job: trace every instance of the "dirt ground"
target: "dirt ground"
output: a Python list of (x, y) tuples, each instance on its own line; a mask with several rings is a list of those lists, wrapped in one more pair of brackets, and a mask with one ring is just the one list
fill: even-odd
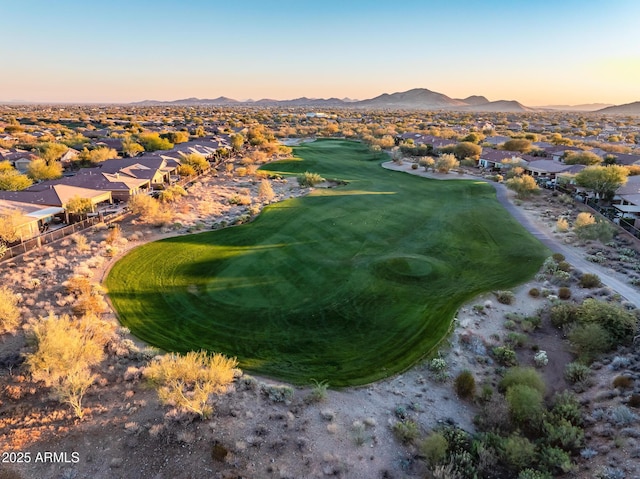
[[(0, 478), (278, 478), (342, 477), (355, 479), (425, 477), (426, 470), (413, 445), (403, 445), (393, 434), (392, 425), (407, 417), (416, 422), (423, 434), (445, 421), (473, 432), (477, 405), (457, 398), (450, 379), (465, 368), (472, 371), (480, 384), (495, 384), (497, 374), (487, 350), (512, 331), (505, 315), (531, 316), (551, 298), (529, 296), (530, 288), (553, 288), (543, 281), (533, 280), (514, 289), (515, 301), (510, 305), (500, 304), (490, 292), (460, 307), (451, 333), (438, 352), (447, 363), (446, 378), (436, 378), (427, 359), (400, 375), (363, 387), (327, 391), (325, 399), (310, 401), (311, 388), (296, 388), (291, 399), (270, 398), (265, 392), (277, 381), (245, 375), (237, 380), (232, 391), (217, 398), (213, 418), (196, 421), (160, 404), (154, 391), (148, 388), (140, 375), (149, 357), (133, 337), (125, 350), (110, 355), (100, 367), (99, 378), (86, 395), (84, 420), (73, 419), (69, 408), (49, 398), (45, 390), (31, 382), (20, 366), (19, 354), (29, 349), (24, 330), (0, 336), (0, 449), (3, 453)], [(115, 248), (106, 244), (107, 228), (96, 228), (85, 233), (90, 250), (78, 253), (75, 241), (67, 239), (1, 265), (2, 284), (10, 284), (21, 296), (24, 321), (52, 311), (59, 315), (70, 310), (62, 283), (73, 274), (85, 274), (100, 282), (111, 264), (127, 250), (150, 240), (232, 224), (240, 217), (265, 205), (257, 198), (259, 182), (251, 177), (235, 178), (221, 174), (192, 186), (187, 197), (178, 205), (174, 226), (158, 230), (129, 217), (121, 223), (122, 236)], [(529, 345), (518, 350), (520, 363), (533, 365), (534, 345), (548, 353), (549, 364), (541, 370), (551, 388), (549, 394), (568, 387), (564, 379), (564, 365), (573, 359), (561, 334), (546, 323), (529, 337)], [(634, 437), (614, 431), (610, 434), (588, 433), (598, 454), (582, 465), (576, 477), (593, 477), (593, 470), (615, 458), (617, 467), (624, 467), (630, 477), (640, 477), (634, 454), (638, 446)], [(554, 217), (572, 209), (544, 192), (544, 196), (522, 205), (523, 211), (542, 228), (553, 228)], [(589, 411), (618, 404), (625, 398), (620, 394), (601, 399), (614, 372), (603, 365), (596, 375), (591, 389), (582, 394)], [(308, 193), (293, 180), (274, 180), (275, 201)], [(592, 244), (579, 245), (572, 239), (570, 246), (586, 256), (603, 247)], [(229, 198), (239, 195), (251, 198), (250, 205), (230, 205)], [(595, 294), (575, 287), (574, 298)], [(619, 447), (612, 444), (616, 434), (624, 439)], [(627, 281), (632, 273), (614, 272)], [(112, 312), (106, 316), (116, 322)]]

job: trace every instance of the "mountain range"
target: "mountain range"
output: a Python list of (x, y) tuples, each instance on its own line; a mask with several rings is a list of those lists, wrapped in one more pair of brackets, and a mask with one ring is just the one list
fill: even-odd
[(332, 98), (326, 99), (301, 98), (286, 100), (263, 99), (255, 101), (239, 101), (223, 96), (213, 99), (188, 98), (171, 101), (145, 100), (131, 105), (146, 106), (172, 105), (177, 106), (191, 105), (208, 106), (254, 106), (328, 108), (345, 107), (353, 108), (387, 110), (438, 110), (485, 111), (524, 112), (533, 110), (515, 101), (489, 101), (485, 96), (471, 96), (464, 99), (454, 99), (444, 94), (421, 88), (417, 88), (408, 91), (389, 94), (385, 93), (374, 98), (363, 100), (356, 100)]

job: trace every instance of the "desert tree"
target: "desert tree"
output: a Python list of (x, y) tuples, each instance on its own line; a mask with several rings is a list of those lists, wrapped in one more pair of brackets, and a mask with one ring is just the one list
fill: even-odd
[(45, 142), (37, 145), (36, 148), (39, 156), (49, 165), (59, 160), (69, 148), (65, 144), (52, 142)]
[(529, 152), (532, 148), (532, 142), (526, 139), (512, 139), (505, 142), (502, 146), (502, 150), (512, 151), (516, 151), (521, 153), (525, 153)]
[[(22, 174), (12, 167), (9, 169), (0, 169), (0, 190), (9, 191), (20, 191), (32, 185), (33, 181), (26, 175)], [(1, 162), (5, 164), (9, 162)]]
[(19, 297), (15, 294), (6, 286), (0, 286), (0, 334), (14, 330), (19, 325), (20, 311), (18, 307)]
[(466, 158), (477, 160), (480, 156), (482, 152), (482, 147), (476, 144), (471, 142), (463, 141), (454, 146), (453, 153), (458, 160), (462, 160)]
[(36, 182), (57, 179), (62, 177), (62, 166), (60, 162), (56, 161), (52, 161), (48, 163), (43, 159), (39, 158), (40, 159), (35, 159), (30, 162), (27, 168), (27, 175)]
[(587, 151), (581, 152), (570, 152), (565, 156), (564, 161), (565, 164), (572, 165), (577, 164), (590, 166), (595, 165), (602, 163), (603, 159), (594, 153)]
[(77, 319), (64, 315), (57, 317), (51, 314), (47, 317), (41, 317), (31, 325), (31, 332), (36, 344), (36, 350), (26, 355), (26, 362), (34, 380), (43, 382), (46, 386), (51, 388), (54, 394), (59, 401), (70, 405), (77, 417), (83, 418), (82, 400), (88, 389), (94, 381), (96, 376), (91, 372), (91, 367), (96, 365), (104, 359), (104, 345), (87, 318)]
[(614, 195), (616, 190), (627, 182), (628, 170), (623, 166), (618, 165), (596, 166), (587, 167), (575, 175), (575, 180), (578, 185), (593, 191), (598, 198), (611, 199)]
[(77, 195), (68, 200), (65, 206), (67, 213), (82, 216), (93, 211), (93, 205), (92, 201), (88, 198), (83, 198)]
[(122, 150), (124, 155), (128, 157), (134, 157), (141, 153), (145, 151), (144, 147), (139, 143), (132, 139), (131, 136), (128, 136), (122, 140)]
[(237, 152), (241, 150), (244, 144), (244, 137), (240, 134), (236, 134), (231, 136), (231, 145), (234, 152)]
[(98, 147), (90, 150), (85, 147), (82, 152), (78, 155), (77, 161), (88, 165), (95, 165), (110, 159), (114, 159), (118, 157), (118, 153), (115, 149), (106, 147)]
[(225, 393), (233, 381), (238, 372), (236, 359), (226, 357), (220, 354), (210, 354), (205, 351), (196, 352), (192, 351), (184, 355), (174, 353), (156, 357), (145, 371), (145, 375), (156, 387), (160, 401), (164, 404), (172, 406), (182, 411), (194, 413), (201, 417), (208, 417), (213, 411), (210, 401), (212, 396)]
[(182, 165), (186, 165), (190, 166), (198, 173), (202, 173), (209, 169), (209, 164), (205, 157), (197, 153), (192, 153), (184, 156), (180, 160)]

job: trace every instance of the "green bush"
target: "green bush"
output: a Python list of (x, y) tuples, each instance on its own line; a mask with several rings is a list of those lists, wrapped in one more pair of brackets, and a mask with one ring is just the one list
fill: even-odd
[(598, 240), (603, 243), (607, 243), (613, 238), (615, 230), (606, 220), (599, 219), (594, 223), (579, 227), (574, 227), (575, 235), (582, 240)]
[(504, 346), (499, 346), (492, 349), (492, 352), (497, 362), (502, 365), (507, 367), (512, 366), (516, 366), (518, 363), (516, 354), (514, 350), (508, 347)]
[(522, 348), (526, 344), (528, 340), (528, 336), (524, 334), (515, 332), (510, 332), (507, 336), (506, 341), (509, 345), (515, 348)]
[(610, 350), (613, 344), (612, 339), (608, 332), (598, 323), (589, 323), (585, 324), (577, 324), (573, 326), (568, 335), (570, 341), (576, 354), (577, 354), (580, 360), (586, 363), (590, 363), (599, 355)]
[(550, 319), (552, 324), (557, 328), (561, 328), (576, 321), (578, 316), (578, 306), (573, 303), (560, 303), (552, 306), (550, 310)]
[(408, 420), (403, 422), (398, 422), (393, 425), (393, 431), (395, 435), (403, 444), (407, 444), (411, 443), (416, 440), (419, 436), (419, 431), (418, 426), (413, 420)]
[(583, 446), (584, 440), (584, 432), (581, 427), (576, 426), (564, 418), (557, 418), (557, 421), (545, 421), (543, 426), (545, 441), (549, 445), (557, 447), (569, 452), (577, 452)]
[(502, 304), (509, 305), (513, 304), (515, 300), (515, 296), (513, 292), (511, 291), (505, 290), (503, 290), (494, 292), (498, 302)]
[(564, 391), (555, 395), (553, 401), (553, 405), (550, 412), (554, 420), (565, 419), (575, 426), (579, 426), (583, 424), (582, 413), (582, 408), (578, 400), (575, 395), (568, 391)]
[(581, 276), (579, 282), (579, 286), (583, 288), (592, 288), (601, 286), (601, 281), (598, 275), (590, 273), (586, 273)]
[(526, 438), (518, 435), (513, 435), (504, 440), (503, 445), (503, 458), (510, 468), (517, 470), (519, 470), (532, 465), (535, 459), (536, 453), (535, 445)]
[(584, 382), (588, 380), (591, 373), (591, 369), (587, 366), (581, 363), (577, 362), (574, 362), (566, 364), (564, 375), (567, 381), (573, 384)]
[(521, 471), (517, 477), (517, 479), (552, 479), (552, 475), (548, 473), (543, 471), (539, 471), (532, 469), (526, 469)]
[(551, 256), (556, 263), (561, 263), (559, 262), (565, 261), (565, 257), (563, 254), (559, 253), (555, 253)]
[(539, 461), (541, 468), (552, 474), (557, 475), (571, 471), (573, 468), (569, 454), (561, 449), (556, 447), (543, 447), (539, 455)]
[(433, 467), (444, 462), (449, 445), (447, 439), (440, 432), (434, 432), (421, 442), (419, 449), (421, 454), (427, 461), (430, 466)]
[(510, 412), (513, 420), (519, 424), (527, 423), (536, 424), (542, 417), (544, 410), (542, 393), (535, 388), (525, 385), (514, 385), (507, 390), (506, 397)]
[(475, 393), (476, 384), (475, 379), (471, 371), (463, 370), (455, 379), (455, 389), (459, 397), (465, 399), (473, 397)]
[(510, 388), (517, 385), (522, 385), (530, 387), (536, 390), (542, 394), (544, 394), (546, 390), (546, 386), (541, 374), (536, 369), (529, 367), (514, 367), (507, 370), (504, 376), (498, 385), (502, 391), (506, 391)]
[(579, 321), (587, 323), (597, 323), (603, 325), (610, 335), (613, 340), (615, 345), (622, 344), (628, 344), (636, 333), (638, 320), (635, 314), (626, 310), (620, 305), (609, 303), (588, 298), (582, 304), (579, 308), (578, 313)]

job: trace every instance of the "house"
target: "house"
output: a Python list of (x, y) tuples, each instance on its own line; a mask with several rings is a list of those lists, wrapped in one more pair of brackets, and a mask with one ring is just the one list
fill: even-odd
[(624, 218), (635, 219), (637, 224), (640, 217), (640, 176), (629, 176), (626, 184), (617, 189), (614, 197), (612, 200), (612, 205), (615, 209), (618, 216)]
[(536, 160), (528, 162), (524, 168), (527, 173), (535, 177), (539, 176), (542, 177), (546, 177), (551, 179), (556, 178), (556, 176), (563, 173), (566, 174), (574, 174), (585, 168), (585, 165), (568, 165), (555, 161), (547, 159), (536, 159)]
[(124, 173), (117, 172), (113, 173), (106, 172), (101, 171), (101, 167), (82, 169), (74, 176), (54, 181), (63, 182), (67, 185), (104, 192), (108, 192), (113, 200), (117, 202), (123, 201), (127, 201), (134, 196), (150, 189), (152, 181), (148, 178), (141, 178)]
[(478, 162), (478, 166), (482, 168), (493, 169), (499, 169), (504, 167), (503, 161), (514, 162), (520, 160), (523, 164), (527, 162), (522, 155), (515, 152), (501, 150), (497, 150), (484, 147)]
[(0, 199), (0, 217), (11, 216), (18, 236), (20, 241), (27, 240), (39, 235), (46, 225), (54, 221), (54, 218), (59, 217), (64, 213), (64, 209), (60, 207), (46, 207), (8, 200), (4, 200)]
[(79, 151), (72, 148), (69, 148), (62, 156), (59, 160), (63, 167), (67, 167), (71, 165), (75, 159), (79, 156), (80, 152)]
[(28, 151), (20, 150), (12, 150), (8, 153), (3, 154), (5, 160), (10, 162), (20, 173), (24, 173), (27, 171), (28, 167), (33, 160), (38, 158), (38, 156)]

